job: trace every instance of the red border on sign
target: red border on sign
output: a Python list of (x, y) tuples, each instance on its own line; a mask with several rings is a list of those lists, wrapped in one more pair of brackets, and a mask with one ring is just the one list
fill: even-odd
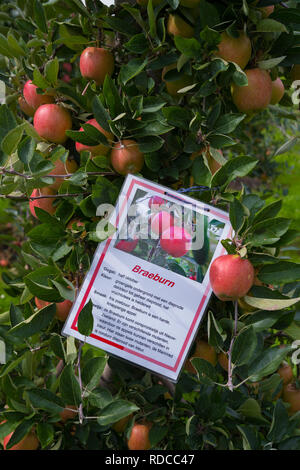
[[(200, 314), (203, 306), (207, 298), (208, 293), (210, 289), (209, 285), (208, 285), (199, 305), (184, 342), (174, 367), (168, 365), (119, 344), (94, 334), (89, 335), (91, 338), (96, 339), (104, 343), (146, 360), (164, 368), (168, 369), (174, 372), (178, 369), (180, 363), (183, 355), (191, 336)], [(86, 303), (88, 297), (104, 259), (113, 237), (109, 237), (107, 241), (98, 262), (88, 286), (72, 323), (71, 330), (78, 331), (76, 324), (80, 313)], [(130, 184), (123, 203), (117, 215), (116, 220), (117, 225), (127, 203), (134, 185), (137, 184), (146, 188), (162, 194), (164, 194), (164, 191), (141, 181), (133, 179)], [(216, 209), (209, 211), (228, 222), (229, 218), (227, 215)], [(222, 254), (226, 251), (223, 247), (221, 254)]]

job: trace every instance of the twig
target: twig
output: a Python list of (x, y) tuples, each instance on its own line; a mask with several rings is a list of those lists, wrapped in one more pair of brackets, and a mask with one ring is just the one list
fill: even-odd
[(237, 335), (238, 314), (238, 304), (237, 299), (234, 303), (235, 315), (234, 325), (234, 329), (229, 349), (228, 354), (228, 380), (227, 385), (230, 391), (233, 391), (234, 388), (232, 378), (232, 353), (234, 341)]
[(80, 424), (82, 424), (84, 420), (83, 407), (82, 399), (83, 397), (83, 390), (81, 372), (81, 360), (82, 348), (84, 344), (84, 342), (80, 341), (78, 351), (77, 369), (78, 373), (78, 379), (81, 392), (81, 402), (79, 406), (78, 413), (79, 411), (79, 420)]

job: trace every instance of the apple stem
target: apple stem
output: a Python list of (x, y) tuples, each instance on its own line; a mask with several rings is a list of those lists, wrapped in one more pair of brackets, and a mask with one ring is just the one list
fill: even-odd
[(92, 81), (89, 81), (84, 89), (82, 93), (82, 97), (83, 96), (85, 95), (87, 91), (89, 86), (90, 86), (91, 82)]

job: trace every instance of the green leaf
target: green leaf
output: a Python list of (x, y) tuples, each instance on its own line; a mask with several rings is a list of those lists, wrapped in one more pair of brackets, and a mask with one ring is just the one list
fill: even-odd
[(298, 141), (299, 140), (298, 137), (293, 137), (290, 139), (278, 148), (275, 152), (273, 156), (277, 156), (285, 153), (289, 151)]
[(287, 56), (280, 56), (282, 57), (278, 57), (262, 61), (259, 61), (258, 64), (257, 64), (260, 69), (269, 70), (275, 67), (281, 63), (285, 58)]
[(74, 368), (72, 364), (67, 364), (63, 370), (60, 377), (60, 390), (61, 396), (65, 403), (70, 406), (71, 405), (79, 406), (81, 402), (81, 392), (79, 383), (77, 378), (75, 375)]
[(258, 160), (252, 157), (244, 156), (240, 156), (242, 157), (237, 157), (232, 159), (228, 161), (216, 172), (212, 179), (211, 184), (212, 187), (218, 186), (222, 186), (228, 184), (236, 178), (245, 176), (252, 171), (252, 169), (258, 164)]
[(82, 380), (85, 385), (86, 390), (91, 391), (99, 385), (99, 382), (104, 370), (107, 361), (106, 357), (95, 357), (87, 361), (82, 371)]
[(92, 107), (94, 116), (96, 120), (104, 130), (111, 132), (108, 122), (111, 118), (109, 114), (105, 108), (104, 107), (99, 97), (95, 96), (92, 103)]
[(54, 318), (56, 311), (56, 307), (54, 303), (40, 310), (35, 313), (25, 320), (19, 323), (13, 327), (9, 330), (9, 334), (12, 334), (22, 339), (33, 336), (35, 334), (47, 328), (50, 324)]
[(198, 377), (200, 381), (206, 384), (211, 384), (216, 381), (217, 377), (217, 375), (214, 366), (209, 362), (203, 359), (198, 357), (193, 357), (190, 361), (195, 369), (196, 369)]
[(251, 245), (254, 246), (267, 245), (271, 245), (279, 240), (281, 236), (285, 234), (289, 227), (291, 221), (287, 219), (277, 217), (279, 218), (272, 218), (266, 219), (254, 225), (251, 230), (251, 233), (248, 238)]
[(24, 420), (18, 425), (6, 446), (7, 451), (8, 450), (12, 447), (18, 443), (29, 433), (32, 428), (34, 424), (33, 420)]
[(84, 306), (79, 315), (77, 324), (79, 333), (85, 336), (90, 336), (93, 330), (94, 324), (94, 319), (92, 311), (93, 309), (93, 304), (91, 298), (88, 303)]
[(179, 36), (175, 36), (174, 39), (175, 44), (177, 49), (188, 58), (195, 58), (200, 57), (203, 52), (203, 48), (200, 43), (196, 38), (186, 38)]
[(22, 163), (26, 164), (24, 165), (29, 165), (29, 164), (32, 159), (33, 158), (36, 146), (36, 142), (31, 137), (27, 136), (27, 137), (23, 139), (21, 143), (18, 147), (18, 156)]
[(64, 410), (64, 404), (60, 398), (49, 390), (45, 389), (34, 389), (26, 391), (26, 393), (33, 407), (39, 409), (46, 411), (50, 413), (57, 414)]
[(247, 418), (247, 420), (255, 423), (256, 424), (268, 424), (268, 420), (267, 419), (263, 417), (259, 403), (254, 399), (253, 398), (249, 398), (238, 408), (238, 412), (242, 414), (243, 416)]
[(229, 210), (231, 224), (235, 232), (238, 233), (239, 231), (242, 227), (244, 223), (246, 217), (250, 215), (250, 213), (247, 207), (242, 204), (236, 197), (230, 205), (230, 212)]
[(256, 26), (256, 31), (259, 32), (273, 32), (278, 33), (283, 32), (287, 33), (288, 31), (285, 25), (284, 24), (272, 19), (267, 18), (260, 21)]
[(265, 350), (257, 357), (255, 359), (248, 369), (248, 374), (252, 382), (255, 382), (260, 380), (266, 376), (271, 374), (275, 372), (279, 367), (282, 362), (292, 349), (291, 345), (283, 348), (277, 347), (269, 348)]
[(239, 366), (248, 363), (251, 359), (255, 352), (257, 345), (257, 337), (253, 326), (251, 326), (243, 329), (238, 335), (235, 340), (233, 344), (232, 355), (232, 361), (235, 366)]
[(207, 327), (208, 333), (208, 341), (210, 345), (216, 348), (222, 348), (225, 340), (226, 340), (227, 334), (223, 329), (219, 322), (216, 320), (212, 312), (210, 310), (208, 313), (208, 323)]
[(264, 283), (269, 284), (281, 284), (291, 282), (300, 281), (300, 264), (295, 263), (288, 261), (280, 261), (276, 263), (264, 266), (261, 268), (258, 274), (258, 278)]
[(59, 68), (59, 62), (57, 57), (55, 57), (55, 58), (47, 62), (45, 66), (45, 73), (47, 81), (51, 84), (54, 85), (57, 83)]
[(148, 61), (147, 59), (139, 58), (135, 58), (130, 60), (127, 64), (125, 64), (121, 67), (119, 77), (121, 81), (124, 85), (133, 78), (142, 72), (146, 66)]
[(48, 31), (47, 23), (45, 13), (43, 6), (39, 0), (35, 0), (34, 3), (34, 19), (36, 23), (39, 28), (43, 33), (47, 33)]
[(154, 424), (151, 428), (149, 434), (149, 438), (151, 445), (151, 447), (155, 448), (159, 443), (160, 442), (167, 436), (169, 429), (167, 426), (162, 426), (158, 424)]
[(39, 441), (40, 441), (42, 448), (46, 448), (48, 446), (53, 442), (54, 436), (54, 432), (55, 432), (54, 428), (51, 424), (44, 422), (40, 422), (37, 426), (37, 436)]
[(228, 134), (232, 132), (233, 132), (240, 122), (244, 119), (246, 115), (236, 114), (231, 113), (233, 114), (225, 114), (220, 117), (215, 124), (214, 128), (214, 132), (222, 134)]
[(288, 414), (286, 408), (280, 399), (275, 402), (276, 404), (273, 413), (272, 423), (267, 437), (270, 441), (279, 442), (283, 440), (288, 431), (289, 425), (289, 421)]
[(13, 129), (3, 138), (1, 146), (3, 151), (8, 155), (10, 155), (15, 152), (22, 138), (24, 130), (24, 124), (22, 123)]
[(276, 217), (282, 206), (282, 200), (280, 200), (272, 203), (258, 211), (255, 216), (253, 220), (253, 224), (255, 224), (262, 221)]
[(104, 426), (112, 424), (122, 419), (139, 410), (139, 409), (135, 404), (122, 399), (118, 399), (113, 402), (109, 404), (101, 411), (100, 415), (97, 419), (97, 421), (100, 426)]

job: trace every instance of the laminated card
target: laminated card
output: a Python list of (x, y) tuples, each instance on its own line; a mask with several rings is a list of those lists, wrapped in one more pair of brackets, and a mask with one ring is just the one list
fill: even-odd
[[(115, 207), (103, 205), (98, 208), (97, 215), (102, 216), (96, 231), (99, 239), (105, 239), (103, 233), (109, 222), (111, 235), (99, 244), (91, 266), (63, 329), (63, 335), (70, 335), (97, 347), (112, 355), (176, 382), (194, 339), (212, 292), (209, 281), (209, 266), (215, 258), (226, 253), (220, 241), (230, 237), (232, 230), (227, 213), (175, 191), (130, 174), (126, 179)], [(80, 312), (90, 300), (93, 305), (93, 332), (86, 337), (79, 333), (77, 323)]]

